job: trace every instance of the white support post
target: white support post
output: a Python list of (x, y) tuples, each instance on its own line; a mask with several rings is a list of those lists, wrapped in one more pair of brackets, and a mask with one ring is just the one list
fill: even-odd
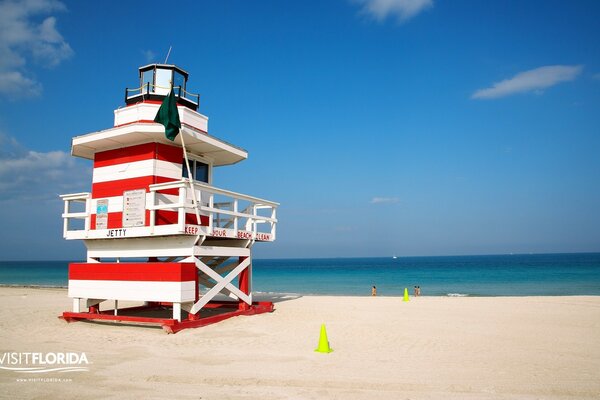
[(182, 234), (185, 230), (185, 222), (186, 212), (185, 208), (186, 198), (186, 188), (184, 187), (180, 187), (179, 189), (178, 220), (179, 230)]
[(256, 221), (256, 218), (258, 214), (258, 209), (256, 204), (253, 204), (252, 209), (252, 213), (254, 217), (252, 221), (252, 233), (253, 231), (252, 238), (254, 239), (256, 238), (256, 234), (258, 225)]
[(150, 214), (150, 233), (154, 235), (154, 231), (156, 220), (156, 211), (154, 208), (156, 205), (156, 193), (155, 191), (151, 191), (149, 192)]
[[(253, 218), (251, 217), (247, 217), (246, 219), (245, 230), (248, 231), (252, 231)], [(249, 205), (245, 210), (246, 213), (248, 213), (248, 207), (250, 207)], [(254, 210), (254, 205), (251, 206), (252, 210)]]
[(181, 303), (173, 303), (173, 319), (178, 320), (176, 321), (181, 322)]
[(82, 312), (81, 311), (80, 304), (80, 298), (73, 298), (73, 312), (78, 313)]
[(118, 314), (118, 300), (115, 299), (114, 302), (114, 315), (117, 316)]
[(238, 210), (238, 199), (236, 198), (233, 203), (233, 210), (236, 215), (234, 217), (234, 234), (237, 238), (238, 232), (238, 214), (237, 216)]
[[(214, 212), (210, 210), (209, 217), (209, 226), (208, 231), (210, 235), (214, 235)], [(210, 192), (209, 199), (209, 206), (208, 206), (211, 210), (214, 206), (214, 194)]]
[(91, 227), (91, 220), (90, 216), (91, 212), (91, 203), (92, 201), (88, 195), (85, 200), (85, 212), (86, 214), (84, 222), (85, 231), (86, 233), (86, 237)]
[[(276, 224), (275, 222), (271, 222), (271, 233), (272, 237), (271, 240), (275, 240), (276, 234)], [(276, 210), (277, 210), (274, 206), (272, 209), (271, 218), (276, 219)]]
[(63, 223), (63, 237), (65, 238), (67, 237), (68, 227), (68, 223), (69, 217), (67, 216), (69, 212), (69, 200), (65, 200), (64, 203)]

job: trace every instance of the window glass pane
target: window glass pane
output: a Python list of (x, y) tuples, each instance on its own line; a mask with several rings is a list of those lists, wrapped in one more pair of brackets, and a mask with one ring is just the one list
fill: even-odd
[(170, 87), (172, 76), (172, 70), (167, 69), (163, 69), (157, 68), (156, 71), (156, 82), (155, 93), (165, 95), (169, 93), (171, 86)]
[[(183, 178), (187, 178), (188, 176), (188, 172), (185, 159), (183, 159), (182, 162), (182, 176)], [(190, 169), (192, 169), (193, 171), (194, 166), (193, 162), (194, 161), (190, 160)]]
[(145, 71), (143, 72), (142, 77), (142, 87), (143, 85), (142, 92), (144, 93), (148, 93), (147, 88), (147, 83), (151, 84), (150, 85), (150, 92), (154, 91), (153, 90), (153, 83), (154, 71), (152, 68), (151, 70)]
[[(209, 165), (206, 164), (199, 161), (190, 159), (189, 163), (192, 174), (193, 179), (199, 181), (203, 182), (208, 183), (209, 173)], [(187, 179), (188, 175), (185, 159), (182, 162), (182, 177)]]
[(196, 161), (195, 172), (195, 180), (203, 182), (208, 183), (208, 176), (209, 174), (208, 165), (199, 161)]
[(185, 97), (184, 94), (185, 87), (184, 84), (184, 76), (178, 72), (174, 71), (174, 80), (173, 84), (175, 92), (175, 93), (181, 97)]

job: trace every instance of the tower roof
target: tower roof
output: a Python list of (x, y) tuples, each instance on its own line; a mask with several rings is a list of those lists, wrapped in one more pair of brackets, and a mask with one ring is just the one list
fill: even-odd
[(246, 159), (249, 155), (245, 150), (190, 127), (184, 125), (173, 143), (165, 137), (164, 128), (161, 124), (146, 122), (138, 122), (130, 124), (75, 137), (72, 140), (72, 155), (93, 160), (95, 153), (144, 143), (155, 142), (181, 146), (181, 135), (184, 135), (187, 152), (211, 159), (215, 166), (231, 165)]

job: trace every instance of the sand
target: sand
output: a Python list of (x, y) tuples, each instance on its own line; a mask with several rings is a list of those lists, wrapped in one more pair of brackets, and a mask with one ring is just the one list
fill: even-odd
[[(13, 399), (131, 399), (154, 398), (206, 399), (600, 399), (600, 297), (519, 297), (463, 298), (428, 297), (412, 298), (407, 304), (397, 297), (303, 297), (277, 302), (275, 313), (233, 318), (218, 324), (169, 335), (156, 328), (82, 322), (67, 324), (56, 317), (71, 306), (64, 289), (0, 288), (0, 355), (5, 352), (85, 352), (90, 363), (88, 372), (48, 373), (43, 378), (61, 378), (59, 382), (19, 381), (32, 377), (10, 371), (0, 371), (0, 398)], [(321, 323), (325, 322), (333, 354), (315, 354)]]

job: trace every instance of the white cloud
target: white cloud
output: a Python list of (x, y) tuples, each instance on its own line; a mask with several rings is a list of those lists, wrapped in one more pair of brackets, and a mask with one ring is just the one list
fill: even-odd
[(369, 15), (378, 21), (382, 21), (391, 16), (396, 18), (401, 23), (406, 21), (414, 17), (423, 11), (433, 6), (433, 0), (355, 0), (355, 2), (362, 4), (361, 12)]
[(474, 99), (491, 99), (503, 97), (518, 93), (530, 92), (532, 91), (537, 92), (555, 85), (559, 83), (574, 80), (581, 72), (584, 66), (578, 65), (569, 66), (567, 65), (557, 65), (553, 66), (545, 66), (519, 73), (513, 77), (499, 82), (494, 83), (491, 87), (478, 90), (470, 97)]
[(42, 23), (39, 28), (39, 39), (32, 43), (32, 53), (37, 60), (42, 63), (46, 63), (50, 66), (55, 66), (72, 55), (73, 52), (69, 44), (65, 42), (63, 38), (56, 29), (56, 17), (47, 17)]
[(370, 202), (372, 204), (390, 204), (397, 203), (399, 202), (399, 198), (395, 197), (373, 197)]
[(12, 98), (34, 97), (41, 94), (42, 87), (40, 83), (32, 79), (23, 76), (21, 72), (17, 71), (10, 71), (4, 72), (0, 71), (0, 93), (10, 93)]
[(0, 133), (0, 201), (37, 199), (41, 200), (50, 199), (57, 199), (58, 194), (73, 192), (78, 192), (88, 187), (91, 180), (91, 167), (87, 167), (68, 153), (61, 151), (39, 152), (26, 149), (13, 138)]
[(147, 63), (151, 63), (156, 62), (156, 53), (151, 50), (142, 50), (142, 54), (144, 58)]
[(65, 7), (61, 2), (54, 0), (31, 0), (17, 1), (9, 0), (0, 3), (0, 76), (2, 77), (0, 85), (0, 94), (19, 97), (36, 96), (41, 93), (42, 86), (31, 77), (27, 77), (26, 65), (28, 58), (45, 67), (54, 67), (72, 55), (73, 51), (56, 28), (56, 18), (52, 15), (40, 21), (40, 16), (55, 12), (66, 11)]

